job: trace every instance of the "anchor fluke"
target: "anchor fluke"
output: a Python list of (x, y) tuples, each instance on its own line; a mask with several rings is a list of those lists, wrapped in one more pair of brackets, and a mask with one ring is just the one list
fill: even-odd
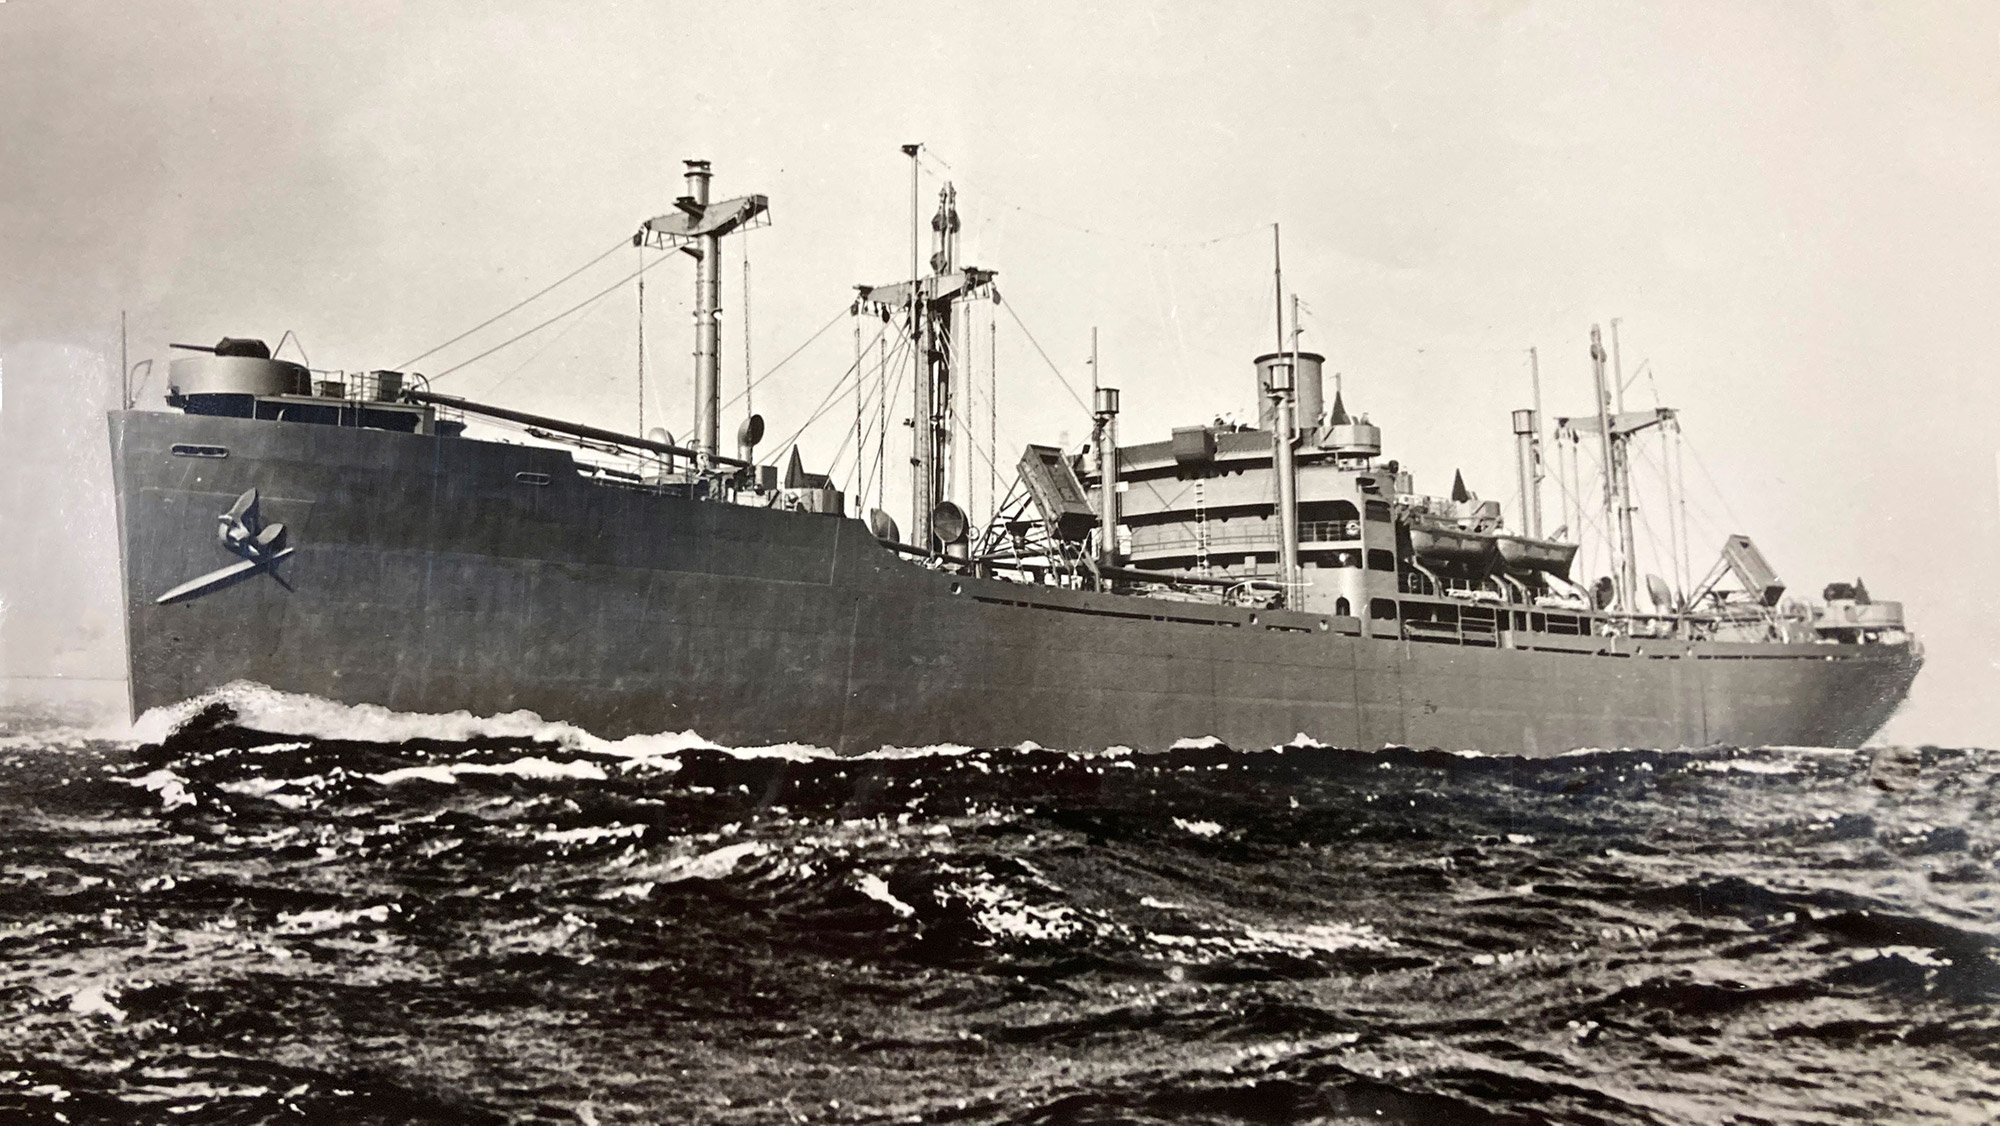
[(260, 571), (267, 570), (293, 553), (295, 549), (285, 546), (286, 530), (282, 521), (263, 526), (258, 506), (258, 490), (253, 487), (239, 496), (230, 508), (216, 517), (218, 542), (228, 551), (242, 557), (240, 561), (195, 578), (164, 593), (154, 601), (160, 605), (193, 598), (232, 584)]

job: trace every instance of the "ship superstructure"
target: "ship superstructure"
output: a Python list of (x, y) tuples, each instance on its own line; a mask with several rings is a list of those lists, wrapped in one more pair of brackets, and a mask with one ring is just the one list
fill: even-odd
[[(1249, 363), (1259, 405), (1257, 423), (1179, 426), (1161, 440), (1119, 444), (1120, 391), (1094, 387), (1092, 436), (1081, 450), (1029, 445), (1010, 493), (983, 528), (949, 499), (952, 470), (969, 468), (954, 400), (959, 309), (994, 295), (995, 273), (959, 262), (956, 196), (947, 186), (933, 220), (930, 271), (896, 283), (860, 287), (851, 311), (894, 327), (912, 346), (910, 531), (789, 454), (784, 471), (757, 458), (762, 419), (744, 419), (734, 457), (721, 452), (718, 240), (766, 220), (764, 196), (709, 203), (710, 167), (689, 162), (689, 192), (634, 240), (696, 259), (696, 429), (686, 446), (446, 396), (395, 370), (324, 380), (253, 341), (228, 339), (173, 363), (168, 413), (113, 414), (134, 709), (170, 703), (234, 680), (417, 711), (529, 709), (610, 735), (687, 727), (724, 742), (804, 741), (851, 749), (930, 743), (1154, 746), (1209, 735), (1243, 747), (1306, 738), (1336, 745), (1404, 744), (1534, 754), (1592, 746), (1777, 742), (1858, 746), (1898, 705), (1922, 661), (1896, 604), (1872, 600), (1860, 583), (1830, 586), (1823, 607), (1792, 600), (1748, 536), (1731, 536), (1707, 578), (1683, 588), (1638, 573), (1632, 539), (1629, 443), (1679, 422), (1672, 410), (1626, 412), (1603, 378), (1604, 349), (1592, 329), (1597, 411), (1546, 427), (1538, 407), (1514, 413), (1522, 507), (1514, 526), (1462, 484), (1431, 497), (1384, 450), (1384, 431), (1325, 389), (1324, 359), (1290, 339)], [(1540, 529), (1543, 436), (1600, 447), (1613, 574), (1593, 584), (1572, 575), (1578, 542)], [(467, 415), (503, 422), (593, 454), (467, 438)]]

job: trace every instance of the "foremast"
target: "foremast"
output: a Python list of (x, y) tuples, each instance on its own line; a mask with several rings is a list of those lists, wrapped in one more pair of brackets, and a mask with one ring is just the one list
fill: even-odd
[(635, 235), (633, 244), (660, 250), (678, 250), (696, 259), (695, 313), (696, 429), (690, 444), (700, 473), (713, 473), (720, 450), (720, 332), (722, 312), (720, 297), (720, 240), (725, 236), (769, 224), (767, 196), (749, 195), (712, 203), (710, 199), (711, 165), (707, 160), (686, 160), (686, 194), (674, 200), (677, 211), (647, 220)]

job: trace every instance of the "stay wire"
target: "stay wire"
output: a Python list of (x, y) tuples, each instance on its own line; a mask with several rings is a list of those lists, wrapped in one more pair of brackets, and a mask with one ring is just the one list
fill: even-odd
[(1088, 416), (1092, 415), (1091, 408), (1084, 401), (1025, 325), (1009, 301), (1002, 298), (1000, 303), (1024, 334), (1035, 350), (1079, 407)]
[(622, 277), (616, 282), (578, 303), (515, 335), (483, 352), (429, 377), (432, 381), (442, 378), (481, 360), (591, 305), (618, 290), (625, 284), (664, 263), (673, 260), (670, 255), (663, 255), (652, 262)]
[(842, 316), (849, 315), (851, 306), (844, 306), (838, 312), (802, 343), (770, 369), (746, 386), (744, 390), (724, 403), (722, 408), (726, 409), (747, 398), (754, 389), (800, 354), (835, 325)]
[(942, 176), (947, 174), (956, 182), (964, 182), (976, 194), (995, 204), (1067, 230), (1130, 245), (1166, 250), (1200, 248), (1257, 234), (1267, 229), (1266, 224), (1205, 239), (1176, 242), (1137, 239), (1112, 232), (1085, 227), (1018, 204), (991, 191), (981, 184), (970, 180), (927, 146), (918, 153), (919, 163), (934, 164), (933, 173)]
[[(859, 370), (861, 364), (855, 363), (834, 383), (820, 403), (802, 424), (783, 442), (778, 445), (770, 458), (761, 460), (761, 464), (775, 464), (777, 458), (794, 446), (807, 430), (823, 416), (845, 387), (849, 378), (854, 377)], [(906, 334), (899, 334), (899, 344), (891, 353), (892, 358), (901, 354), (903, 344), (909, 340)]]
[[(786, 443), (786, 448), (795, 445), (807, 430), (824, 416), (839, 399), (839, 391), (844, 388), (847, 380), (844, 376), (820, 407), (792, 436)], [(854, 436), (843, 427), (843, 441), (830, 458), (829, 474), (833, 473), (847, 448), (849, 439)], [(859, 380), (865, 380), (858, 366), (849, 373)], [(891, 352), (892, 359), (900, 357), (903, 351), (900, 345)]]
[(609, 248), (589, 261), (540, 290), (466, 331), (396, 366), (398, 370), (406, 369), (420, 361), (459, 342), (504, 318), (562, 285), (609, 257), (630, 243), (630, 238), (621, 238)]

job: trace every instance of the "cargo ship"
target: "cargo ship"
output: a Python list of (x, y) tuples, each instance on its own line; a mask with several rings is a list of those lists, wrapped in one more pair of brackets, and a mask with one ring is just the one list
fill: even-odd
[[(1730, 536), (1706, 578), (1679, 587), (1637, 570), (1630, 463), (1633, 442), (1679, 425), (1673, 410), (1626, 411), (1593, 327), (1594, 413), (1545, 421), (1538, 406), (1513, 414), (1522, 511), (1512, 520), (1462, 486), (1428, 496), (1385, 450), (1383, 430), (1326, 393), (1322, 356), (1299, 350), (1295, 316), (1246, 367), (1259, 403), (1257, 422), (1190, 424), (1152, 441), (1119, 444), (1120, 391), (1094, 385), (1090, 440), (1077, 450), (1033, 444), (1020, 455), (1011, 492), (977, 528), (951, 497), (951, 473), (968, 471), (959, 326), (967, 303), (994, 297), (995, 272), (959, 264), (956, 196), (946, 187), (931, 225), (930, 270), (892, 284), (857, 287), (850, 311), (906, 341), (911, 358), (908, 528), (803, 465), (795, 446), (760, 458), (761, 419), (744, 418), (732, 453), (720, 441), (720, 242), (766, 220), (764, 196), (710, 201), (711, 168), (693, 160), (675, 210), (641, 224), (635, 243), (692, 257), (696, 274), (696, 425), (685, 445), (658, 430), (639, 436), (432, 392), (421, 373), (383, 370), (327, 378), (251, 339), (225, 339), (172, 361), (167, 411), (111, 412), (132, 711), (172, 704), (234, 682), (413, 712), (534, 713), (610, 736), (689, 729), (724, 745), (810, 744), (845, 752), (931, 744), (1152, 749), (1206, 737), (1243, 749), (1309, 742), (1547, 755), (1579, 748), (1783, 744), (1858, 747), (1901, 703), (1923, 659), (1898, 605), (1841, 582), (1816, 603), (1792, 598), (1748, 536)], [(1579, 536), (1541, 530), (1543, 445), (1588, 445), (1603, 466), (1602, 517), (1611, 572), (1592, 582), (1573, 575)], [(528, 429), (540, 445), (469, 437), (470, 418)]]

